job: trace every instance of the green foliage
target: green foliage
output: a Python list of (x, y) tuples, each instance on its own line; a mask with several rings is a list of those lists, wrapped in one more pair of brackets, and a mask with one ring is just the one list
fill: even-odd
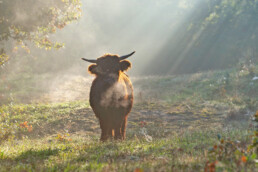
[[(257, 43), (257, 37), (256, 39), (258, 22), (256, 17), (258, 14), (258, 0), (223, 0), (221, 1), (209, 1), (211, 7), (209, 14), (205, 19), (202, 26), (204, 30), (205, 34), (215, 34), (215, 33), (219, 34), (223, 34), (224, 30), (228, 30), (229, 29), (231, 33), (226, 37), (224, 39), (228, 40), (231, 44), (232, 50), (235, 51), (235, 48), (239, 48), (243, 52), (247, 51), (251, 47), (256, 54), (253, 58), (257, 58), (257, 50), (255, 46)], [(216, 32), (219, 30), (221, 33)], [(237, 58), (242, 58), (241, 56)]]
[(218, 135), (219, 143), (214, 145), (213, 146), (213, 147), (209, 149), (208, 153), (208, 157), (209, 161), (207, 162), (206, 167), (207, 170), (213, 168), (222, 169), (226, 169), (230, 171), (234, 171), (234, 169), (237, 169), (242, 170), (255, 165), (256, 154), (253, 150), (249, 150), (246, 143), (242, 142), (242, 143), (239, 141), (225, 140)]
[[(237, 64), (240, 59), (247, 54), (253, 59), (258, 59), (258, 48), (257, 50), (258, 41), (257, 37), (258, 33), (258, 22), (257, 18), (258, 14), (258, 0), (204, 0), (194, 5), (192, 14), (190, 13), (191, 17), (187, 17), (183, 23), (172, 37), (163, 48), (160, 50), (158, 55), (160, 59), (154, 58), (144, 70), (146, 74), (175, 74), (190, 73), (207, 70), (216, 69), (222, 69), (229, 68)], [(253, 53), (249, 53), (250, 50)]]
[[(23, 0), (25, 1), (16, 0), (8, 1), (10, 0), (5, 0), (0, 2), (0, 42), (5, 42), (10, 39), (16, 41), (16, 45), (13, 47), (7, 47), (13, 49), (13, 51), (17, 51), (18, 46), (24, 49), (29, 53), (28, 42), (33, 42), (37, 47), (42, 48), (49, 50), (53, 48), (58, 49), (64, 46), (63, 44), (56, 42), (51, 41), (48, 37), (48, 35), (56, 32), (56, 29), (61, 29), (63, 28), (72, 21), (78, 20), (81, 15), (81, 4), (80, 0), (59, 0), (55, 1), (49, 0), (44, 1), (36, 0)], [(0, 53), (0, 65), (3, 64), (6, 60), (4, 52)]]
[(250, 149), (254, 149), (257, 156), (258, 154), (258, 109), (254, 115), (254, 119), (256, 130), (254, 132), (253, 137), (252, 135), (253, 139), (252, 143), (249, 148)]
[(212, 13), (211, 11), (210, 15), (206, 18), (206, 21), (211, 21), (213, 20), (215, 24), (221, 20), (223, 20), (228, 17), (232, 18), (231, 19), (230, 21), (231, 23), (234, 19), (235, 20), (252, 19), (253, 16), (254, 18), (256, 13), (257, 15), (257, 11), (256, 11), (258, 7), (257, 0), (223, 0), (221, 1), (213, 1), (215, 2), (210, 1), (209, 4), (209, 5), (214, 8), (211, 8)]

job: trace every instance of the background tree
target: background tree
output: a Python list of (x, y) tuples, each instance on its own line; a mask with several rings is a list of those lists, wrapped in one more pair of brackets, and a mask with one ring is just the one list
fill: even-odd
[(238, 63), (240, 58), (247, 57), (257, 62), (258, 48), (258, 41), (257, 37), (258, 33), (258, 22), (257, 18), (258, 14), (258, 0), (205, 0), (195, 4), (193, 12), (184, 22), (176, 34), (173, 35), (167, 43), (160, 51), (159, 60), (150, 61), (150, 65), (155, 64), (150, 68), (145, 69), (145, 73), (160, 74), (191, 73), (205, 70), (226, 68), (231, 67)]
[(57, 29), (62, 29), (69, 23), (74, 20), (78, 20), (81, 15), (81, 0), (55, 0), (57, 1), (47, 0), (42, 1), (40, 0), (22, 0), (24, 1), (16, 0), (0, 0), (0, 66), (4, 64), (9, 58), (8, 54), (12, 51), (16, 51), (20, 47), (30, 53), (29, 44), (34, 43), (37, 47), (42, 48), (49, 50), (53, 48), (58, 49), (64, 45), (62, 43), (56, 42), (49, 39), (49, 34), (55, 33)]

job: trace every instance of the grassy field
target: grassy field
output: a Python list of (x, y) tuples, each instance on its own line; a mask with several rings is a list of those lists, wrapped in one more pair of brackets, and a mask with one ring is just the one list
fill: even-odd
[[(248, 71), (235, 69), (178, 76), (154, 77), (132, 77), (135, 90), (135, 101), (133, 109), (130, 115), (127, 130), (127, 140), (122, 142), (110, 141), (103, 143), (99, 141), (100, 133), (99, 125), (89, 105), (87, 98), (90, 80), (79, 76), (65, 79), (64, 84), (59, 80), (56, 84), (55, 89), (45, 90), (46, 84), (39, 84), (36, 78), (47, 79), (48, 76), (35, 77), (31, 76), (21, 76), (20, 80), (27, 81), (23, 83), (17, 81), (11, 77), (2, 82), (5, 86), (1, 85), (0, 92), (2, 96), (0, 110), (0, 171), (133, 171), (138, 172), (149, 171), (257, 171), (257, 147), (252, 147), (255, 137), (253, 136), (257, 125), (252, 119), (258, 108), (258, 80), (253, 80)], [(258, 74), (257, 65), (254, 72)], [(41, 86), (35, 88), (36, 84)]]

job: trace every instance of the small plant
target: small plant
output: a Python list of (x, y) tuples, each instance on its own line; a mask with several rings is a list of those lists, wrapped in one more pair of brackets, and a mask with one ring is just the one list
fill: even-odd
[(57, 134), (56, 140), (62, 142), (72, 141), (72, 139), (70, 138), (66, 138), (70, 136), (67, 132), (65, 135), (59, 134)]
[(152, 137), (149, 135), (148, 134), (146, 126), (147, 126), (147, 122), (143, 121), (140, 121), (139, 126), (141, 127), (139, 132), (144, 138), (147, 142), (151, 142), (152, 141)]
[(136, 172), (144, 172), (143, 169), (139, 168), (137, 168), (133, 171)]
[(256, 76), (255, 75), (255, 69), (256, 57), (254, 53), (254, 50), (251, 49), (247, 51), (242, 58), (239, 59), (239, 64), (238, 64), (240, 72), (239, 71), (240, 75), (246, 74), (252, 77)]
[(21, 122), (20, 127), (23, 129), (25, 129), (29, 132), (31, 132), (33, 128), (32, 129), (32, 125), (28, 125), (28, 122), (26, 121), (22, 123)]
[(205, 167), (205, 171), (214, 172), (219, 168), (224, 169), (224, 167), (227, 167), (227, 170), (231, 170), (238, 169), (241, 171), (241, 169), (244, 169), (248, 167), (254, 168), (256, 154), (249, 149), (244, 144), (239, 141), (226, 140), (222, 139), (220, 135), (218, 135), (219, 144), (214, 144), (212, 148), (210, 148), (208, 152), (208, 156), (209, 160), (206, 163)]
[(256, 156), (258, 153), (258, 129), (257, 131), (258, 127), (257, 125), (258, 123), (258, 109), (254, 115), (254, 121), (256, 124), (255, 123), (256, 130), (255, 130), (253, 135), (252, 136), (253, 140), (252, 138), (252, 143), (249, 147), (248, 149), (250, 150), (254, 149)]
[(145, 121), (140, 121), (139, 124), (140, 127), (142, 128), (146, 126), (147, 124), (147, 122)]
[(222, 86), (219, 91), (220, 96), (222, 97), (226, 97), (226, 94), (227, 92), (224, 86)]

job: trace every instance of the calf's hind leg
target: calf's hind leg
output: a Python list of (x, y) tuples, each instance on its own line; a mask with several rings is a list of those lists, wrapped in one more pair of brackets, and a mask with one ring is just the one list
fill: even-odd
[(115, 138), (114, 136), (115, 140), (122, 140), (121, 126), (120, 128), (120, 126), (116, 126), (115, 131)]
[(126, 128), (127, 122), (127, 118), (126, 116), (122, 123), (121, 130), (122, 140), (124, 140), (126, 136)]
[(122, 124), (122, 120), (121, 119), (116, 121), (115, 120), (114, 126), (115, 126), (114, 131), (115, 137), (114, 135), (115, 140), (122, 140), (123, 139), (122, 136), (121, 130)]
[(119, 139), (124, 140), (126, 135), (126, 129), (127, 121), (127, 117), (123, 118), (125, 119), (121, 119), (121, 121), (117, 125), (115, 129), (115, 139)]

